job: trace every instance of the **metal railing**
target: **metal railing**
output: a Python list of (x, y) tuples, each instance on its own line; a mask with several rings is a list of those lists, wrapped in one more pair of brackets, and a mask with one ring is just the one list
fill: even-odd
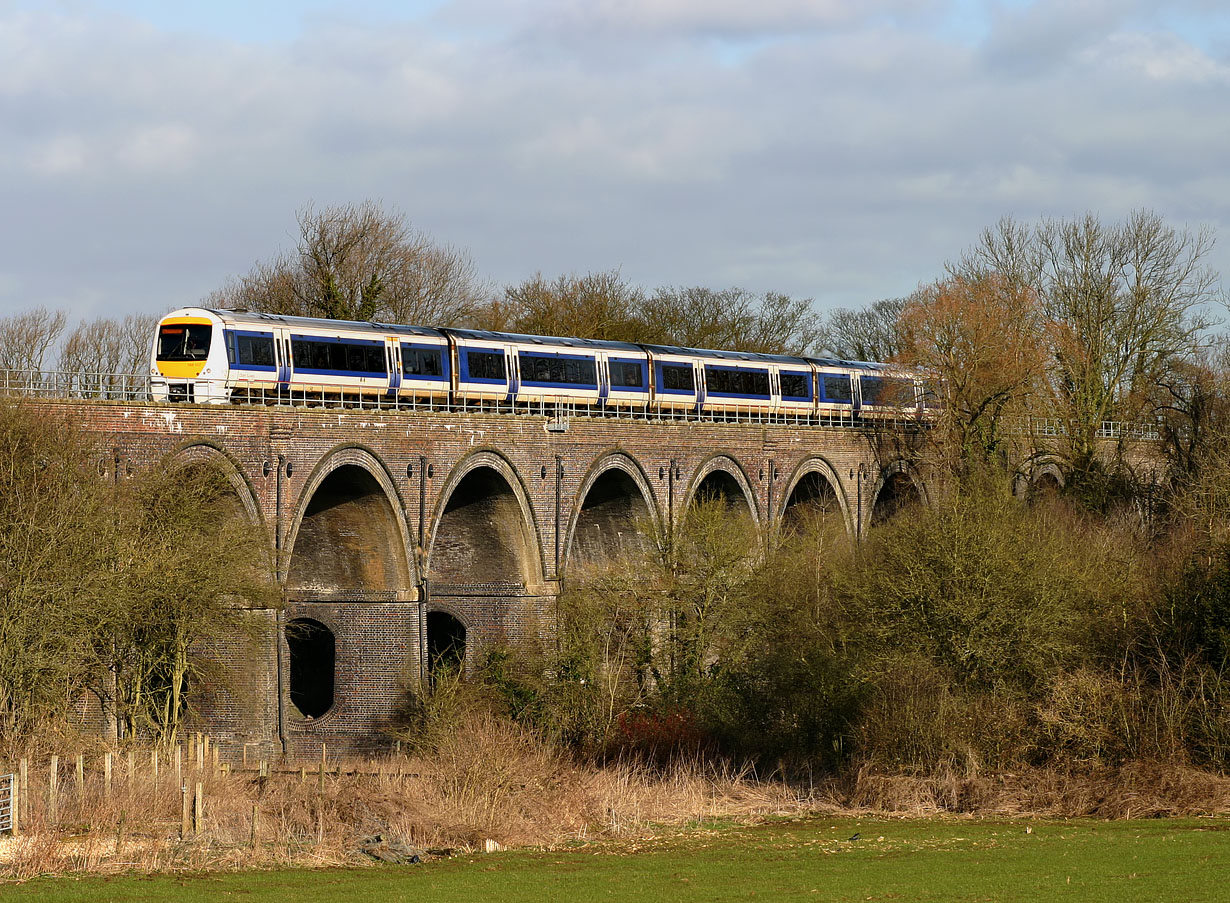
[[(1155, 423), (1112, 421), (1102, 421), (1095, 433), (1095, 439), (1114, 440), (1124, 439), (1146, 441), (1156, 441), (1160, 439), (1160, 431)], [(1060, 438), (1069, 435), (1066, 421), (1058, 418), (1029, 418), (1022, 431), (1034, 437), (1053, 437)]]
[(48, 371), (28, 369), (0, 369), (0, 395), (17, 397), (130, 401), (151, 401), (149, 376), (145, 375), (66, 371)]
[[(269, 383), (241, 382), (229, 390), (228, 404), (457, 414), (472, 413), (544, 417), (552, 431), (566, 431), (571, 420), (590, 418), (692, 423), (732, 423), (756, 425), (849, 428), (877, 423), (918, 424), (928, 422), (911, 409), (896, 416), (856, 416), (852, 410), (831, 409), (814, 412), (771, 410), (761, 405), (722, 404), (723, 408), (698, 411), (694, 407), (661, 402), (632, 404), (611, 399), (601, 406), (585, 404), (568, 397), (539, 396), (526, 401), (510, 402), (503, 398), (491, 397), (452, 402), (440, 395), (389, 395), (386, 389), (298, 383), (287, 389), (271, 388)], [(153, 401), (149, 375), (56, 371), (0, 369), (0, 396), (36, 398), (139, 402)], [(1157, 441), (1160, 437), (1156, 424), (1104, 421), (1096, 432), (1099, 439)], [(1062, 419), (1030, 417), (1012, 430), (1039, 438), (1067, 436), (1067, 425)]]

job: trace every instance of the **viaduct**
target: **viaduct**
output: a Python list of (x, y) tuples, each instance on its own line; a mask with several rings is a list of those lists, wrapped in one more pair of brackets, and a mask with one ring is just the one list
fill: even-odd
[(660, 420), (495, 413), (170, 405), (149, 402), (31, 401), (52, 416), (66, 416), (100, 440), (99, 474), (118, 480), (145, 467), (210, 466), (223, 471), (245, 512), (267, 532), (284, 603), (280, 610), (248, 612), (265, 627), (258, 642), (225, 642), (205, 653), (222, 667), (196, 694), (198, 710), (218, 740), (296, 756), (318, 752), (322, 742), (341, 750), (380, 745), (407, 687), (420, 683), (433, 656), (461, 647), (469, 660), (494, 644), (512, 644), (549, 634), (561, 580), (571, 562), (612, 554), (649, 522), (669, 528), (699, 495), (716, 495), (745, 510), (762, 528), (775, 529), (809, 504), (839, 512), (854, 535), (910, 499), (926, 500), (928, 475), (917, 463), (924, 430), (916, 423), (887, 428)]

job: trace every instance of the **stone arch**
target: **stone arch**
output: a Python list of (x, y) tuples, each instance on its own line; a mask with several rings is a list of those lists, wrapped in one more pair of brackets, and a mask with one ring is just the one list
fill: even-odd
[(1013, 482), (1013, 493), (1018, 499), (1031, 501), (1060, 494), (1067, 485), (1062, 460), (1052, 455), (1043, 455), (1028, 460), (1016, 475)]
[(656, 526), (658, 522), (657, 501), (651, 485), (640, 465), (625, 452), (611, 452), (600, 457), (589, 470), (578, 491), (568, 530), (568, 540), (564, 559), (566, 563), (609, 560), (626, 548), (629, 541), (641, 542), (642, 536), (638, 528), (645, 520)]
[(877, 526), (890, 520), (902, 511), (914, 505), (926, 505), (926, 496), (925, 487), (914, 468), (906, 461), (896, 461), (885, 467), (880, 474), (871, 497), (873, 501), (871, 506), (870, 525)]
[(291, 592), (311, 596), (363, 598), (374, 594), (381, 598), (407, 591), (415, 584), (414, 568), (407, 551), (411, 548), (402, 501), (389, 471), (371, 451), (358, 446), (343, 446), (324, 456), (307, 481), (296, 504), (296, 514), (286, 540), (285, 581)]
[(257, 524), (264, 524), (264, 518), (255, 493), (242, 468), (224, 449), (209, 441), (199, 440), (181, 446), (163, 459), (161, 466), (167, 470), (173, 470), (197, 467), (210, 467), (220, 472), (231, 486), (248, 520)]
[(427, 549), (428, 577), (432, 583), (449, 585), (494, 584), (524, 585), (541, 584), (543, 568), (536, 518), (523, 482), (510, 462), (497, 452), (482, 450), (473, 453), (455, 467), (440, 495)]
[(820, 457), (813, 457), (802, 462), (791, 475), (782, 498), (778, 521), (783, 529), (788, 529), (811, 513), (840, 514), (847, 535), (853, 530), (850, 506), (843, 487), (836, 471), (828, 461)]
[(715, 455), (703, 463), (697, 470), (686, 495), (685, 509), (706, 495), (722, 497), (731, 510), (744, 510), (758, 526), (760, 515), (755, 493), (741, 464), (735, 458), (725, 455)]

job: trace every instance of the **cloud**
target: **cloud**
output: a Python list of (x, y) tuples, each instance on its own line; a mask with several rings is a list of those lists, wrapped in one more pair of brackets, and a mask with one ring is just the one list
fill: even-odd
[(989, 26), (981, 39), (949, 29), (962, 7), (921, 0), (854, 3), (555, 0), (533, 4), (459, 0), (433, 13), (371, 25), (315, 19), (278, 44), (164, 30), (118, 13), (0, 13), (0, 242), (0, 271), (8, 275), (0, 306), (18, 303), (157, 310), (191, 302), (289, 244), (296, 207), (373, 198), (405, 211), (417, 227), (472, 252), (480, 271), (501, 284), (533, 274), (617, 268), (643, 284), (733, 284), (814, 297), (823, 305), (853, 305), (904, 292), (933, 277), (989, 224), (1008, 213), (1024, 219), (1096, 211), (1111, 220), (1144, 205), (1182, 222), (1230, 224), (1230, 198), (1223, 193), (1224, 123), (1230, 110), (1225, 53), (1170, 29), (1139, 4), (974, 4)]

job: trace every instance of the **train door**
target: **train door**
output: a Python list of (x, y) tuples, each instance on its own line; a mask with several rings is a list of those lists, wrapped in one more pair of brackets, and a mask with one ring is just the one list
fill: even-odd
[(598, 407), (605, 407), (610, 397), (610, 379), (608, 357), (606, 352), (598, 351), (595, 355), (596, 378), (598, 389)]
[(507, 382), (508, 392), (506, 401), (511, 404), (515, 403), (520, 389), (520, 376), (518, 355), (515, 348), (506, 347), (504, 351), (506, 362)]
[(280, 396), (289, 392), (291, 380), (293, 375), (293, 364), (289, 332), (286, 328), (274, 327), (274, 346), (277, 387)]
[(696, 395), (696, 411), (699, 415), (703, 410), (707, 398), (707, 389), (705, 377), (705, 369), (703, 363), (699, 361), (693, 362), (694, 372), (694, 380)]
[(395, 337), (385, 339), (386, 351), (386, 365), (389, 375), (388, 389), (387, 393), (389, 397), (393, 398), (397, 397), (402, 381), (402, 365), (399, 339)]

